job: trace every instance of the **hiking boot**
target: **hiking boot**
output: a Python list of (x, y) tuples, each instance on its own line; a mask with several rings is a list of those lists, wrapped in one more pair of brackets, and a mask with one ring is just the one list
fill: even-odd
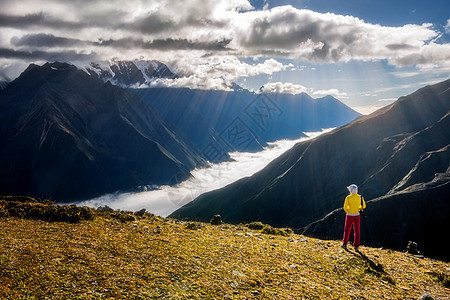
[(347, 245), (341, 244), (343, 245), (339, 246), (345, 250), (347, 250)]

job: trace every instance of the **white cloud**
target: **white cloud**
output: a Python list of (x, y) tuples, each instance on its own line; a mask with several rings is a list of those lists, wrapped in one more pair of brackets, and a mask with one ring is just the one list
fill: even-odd
[(348, 98), (346, 92), (341, 92), (337, 89), (329, 89), (325, 90), (318, 90), (313, 92), (313, 95), (318, 96), (324, 96), (329, 95), (334, 96), (334, 97), (343, 99)]
[[(185, 81), (190, 84), (206, 75), (227, 80), (243, 76), (252, 76), (259, 74), (269, 74), (285, 68), (278, 61), (280, 57), (313, 62), (345, 62), (351, 60), (386, 60), (393, 65), (440, 66), (450, 64), (450, 44), (439, 44), (434, 41), (441, 34), (430, 24), (416, 25), (412, 24), (396, 27), (368, 23), (356, 17), (317, 12), (285, 6), (255, 10), (248, 0), (130, 0), (126, 2), (119, 0), (106, 1), (98, 0), (84, 2), (64, 0), (25, 0), (21, 1), (3, 0), (0, 16), (0, 57), (11, 61), (36, 62), (38, 53), (63, 53), (56, 57), (63, 59), (66, 52), (68, 60), (87, 60), (97, 57), (104, 60), (141, 58), (146, 59), (159, 59), (187, 74)], [(267, 57), (266, 63), (255, 66), (241, 63), (238, 57)], [(448, 32), (450, 25), (450, 19), (444, 29)]]
[[(432, 51), (443, 46), (429, 42), (440, 34), (433, 29), (431, 24), (413, 25), (405, 25), (401, 27), (390, 27), (366, 23), (362, 20), (351, 16), (336, 15), (331, 13), (323, 14), (307, 10), (300, 10), (290, 6), (275, 7), (269, 11), (251, 11), (239, 16), (246, 19), (246, 25), (235, 29), (237, 36), (231, 43), (245, 53), (271, 53), (299, 59), (328, 62), (347, 61), (351, 59), (364, 60), (389, 59), (392, 63), (407, 64), (421, 64), (439, 61), (448, 60), (448, 56), (438, 55)], [(405, 57), (412, 58), (414, 54), (420, 54), (427, 45), (430, 50), (424, 50), (436, 55), (425, 56), (416, 61), (412, 59), (410, 61)]]
[(366, 115), (370, 114), (383, 107), (387, 105), (385, 104), (377, 104), (373, 105), (357, 106), (350, 107), (354, 110), (364, 115)]
[(421, 72), (415, 71), (395, 71), (390, 73), (399, 78), (407, 78), (417, 76), (421, 74)]
[(397, 98), (381, 98), (383, 99), (378, 99), (378, 101), (385, 102), (385, 101), (388, 102), (392, 102), (397, 100)]
[(255, 64), (248, 64), (241, 61), (233, 56), (215, 56), (207, 58), (198, 58), (192, 57), (187, 60), (185, 59), (174, 61), (172, 63), (175, 73), (184, 75), (176, 79), (159, 79), (154, 82), (152, 86), (184, 87), (206, 89), (227, 89), (230, 84), (238, 79), (261, 74), (270, 74), (284, 70), (290, 65), (284, 65), (274, 59), (266, 59), (263, 63)]
[(450, 18), (449, 20), (448, 18), (447, 23), (444, 28), (446, 33), (449, 34), (450, 34)]
[(275, 82), (273, 83), (268, 83), (264, 85), (261, 89), (262, 92), (269, 93), (284, 93), (296, 95), (297, 94), (310, 92), (311, 90), (301, 85), (297, 85), (290, 83)]

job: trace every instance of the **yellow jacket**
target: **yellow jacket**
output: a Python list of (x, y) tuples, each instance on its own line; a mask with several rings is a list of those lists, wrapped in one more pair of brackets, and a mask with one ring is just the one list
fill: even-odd
[(343, 205), (344, 210), (347, 214), (358, 215), (360, 209), (364, 209), (366, 208), (366, 204), (364, 200), (362, 200), (363, 204), (361, 207), (361, 196), (357, 194), (350, 194), (345, 198), (344, 207)]

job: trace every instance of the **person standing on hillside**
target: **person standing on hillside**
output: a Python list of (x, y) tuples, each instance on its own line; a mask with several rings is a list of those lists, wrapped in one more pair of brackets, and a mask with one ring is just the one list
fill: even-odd
[(347, 187), (350, 193), (345, 199), (343, 208), (346, 213), (346, 217), (345, 222), (344, 231), (342, 248), (347, 249), (347, 244), (349, 240), (349, 237), (352, 226), (353, 226), (354, 236), (354, 240), (353, 245), (356, 251), (360, 250), (359, 249), (360, 243), (360, 215), (359, 210), (367, 208), (363, 199), (358, 193), (358, 188), (356, 184), (352, 184)]

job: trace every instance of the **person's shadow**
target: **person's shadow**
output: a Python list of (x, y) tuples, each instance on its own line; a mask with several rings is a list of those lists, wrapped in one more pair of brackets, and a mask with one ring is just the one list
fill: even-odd
[(358, 258), (360, 258), (364, 261), (365, 267), (365, 268), (364, 272), (368, 273), (373, 274), (378, 277), (385, 280), (391, 284), (394, 285), (396, 284), (395, 280), (391, 278), (391, 277), (384, 269), (383, 265), (380, 263), (378, 263), (373, 260), (360, 251), (356, 251), (354, 252), (347, 249), (345, 250)]

